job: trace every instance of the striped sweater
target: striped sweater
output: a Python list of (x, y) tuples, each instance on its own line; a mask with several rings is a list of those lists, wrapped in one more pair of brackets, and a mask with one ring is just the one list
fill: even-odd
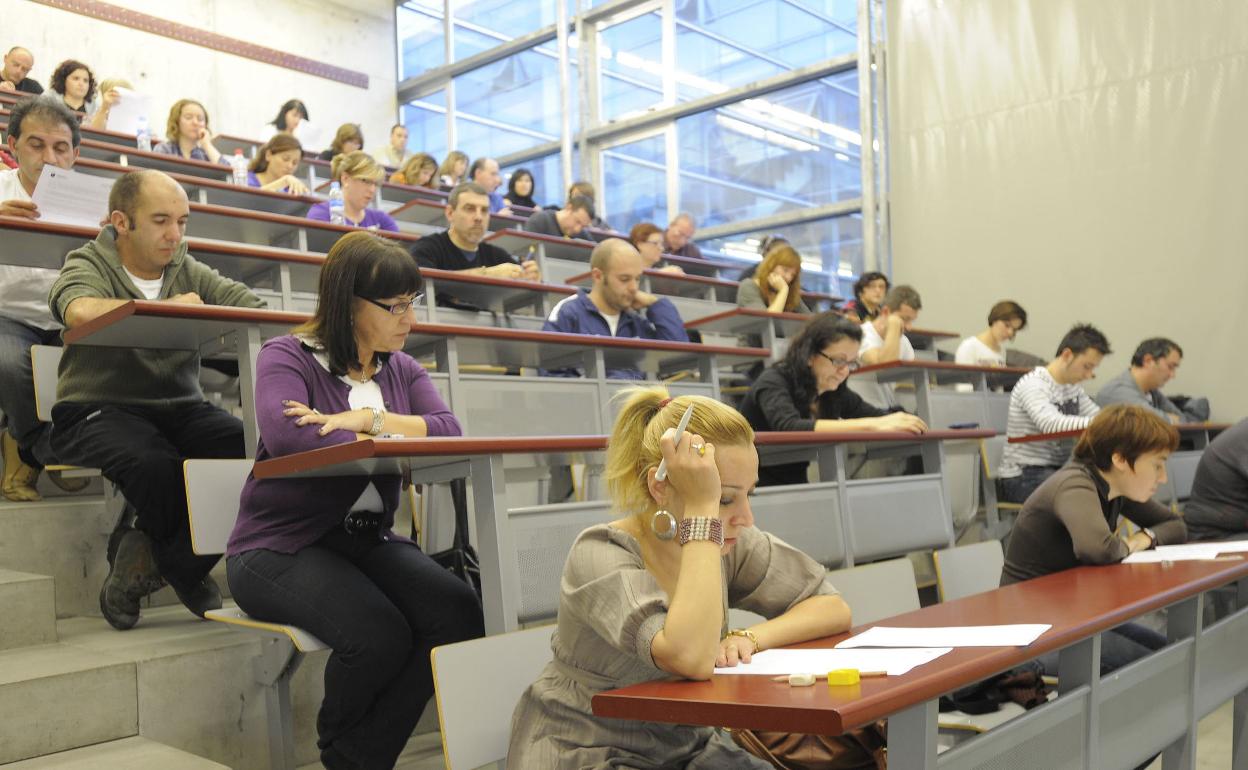
[[(1040, 365), (1020, 379), (1011, 394), (1008, 414), (1007, 435), (1011, 437), (1068, 431), (1084, 428), (1099, 411), (1099, 407), (1078, 384), (1063, 385), (1056, 382), (1046, 367)], [(1021, 475), (1023, 466), (1047, 466), (1055, 468), (1065, 464), (1070, 450), (1063, 442), (1053, 441), (1006, 444), (998, 476), (1002, 478), (1011, 478)]]

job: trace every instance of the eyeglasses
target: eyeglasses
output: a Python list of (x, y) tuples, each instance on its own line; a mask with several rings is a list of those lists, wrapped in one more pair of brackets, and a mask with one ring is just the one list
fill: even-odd
[(817, 355), (822, 357), (829, 361), (832, 365), (838, 369), (847, 369), (852, 373), (861, 367), (857, 360), (848, 360), (841, 358), (834, 358), (820, 351), (816, 351)]
[(358, 297), (388, 312), (393, 315), (402, 315), (408, 312), (408, 310), (419, 304), (424, 297), (424, 293), (417, 293), (411, 300), (388, 305), (373, 299), (362, 297)]

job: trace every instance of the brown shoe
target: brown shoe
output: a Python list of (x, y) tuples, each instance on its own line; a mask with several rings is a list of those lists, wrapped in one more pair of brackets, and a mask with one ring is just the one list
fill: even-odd
[(10, 433), (4, 431), (0, 439), (4, 467), (2, 487), (0, 489), (4, 497), (11, 501), (18, 502), (38, 501), (42, 499), (34, 486), (40, 471), (25, 464), (21, 459), (16, 441)]
[(101, 589), (100, 596), (100, 606), (102, 614), (111, 625), (119, 630), (128, 630), (138, 622), (140, 614), (140, 600), (162, 587), (164, 583), (155, 562), (150, 539), (146, 534), (136, 530), (123, 530), (110, 572)]

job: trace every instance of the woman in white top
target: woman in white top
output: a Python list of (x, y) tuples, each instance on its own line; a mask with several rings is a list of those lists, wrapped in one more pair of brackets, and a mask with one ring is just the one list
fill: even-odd
[(990, 311), (987, 329), (977, 335), (966, 338), (960, 343), (956, 351), (955, 360), (957, 364), (1002, 367), (1006, 366), (1005, 349), (1006, 343), (1013, 340), (1016, 334), (1027, 326), (1027, 312), (1018, 304), (1008, 299), (995, 304)]

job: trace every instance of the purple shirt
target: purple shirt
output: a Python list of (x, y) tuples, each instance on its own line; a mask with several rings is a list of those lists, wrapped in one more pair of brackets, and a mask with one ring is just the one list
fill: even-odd
[[(377, 209), (367, 208), (361, 222), (353, 222), (344, 216), (346, 224), (363, 228), (377, 227), (379, 229), (398, 233), (399, 228), (390, 215)], [(330, 222), (329, 203), (325, 201), (311, 206), (305, 218), (326, 222)]]
[[(249, 475), (242, 492), (238, 518), (227, 545), (227, 556), (261, 548), (283, 553), (294, 553), (320, 539), (340, 523), (371, 480), (384, 502), (384, 527), (390, 540), (403, 540), (389, 531), (399, 502), (401, 477), (397, 475), (275, 479), (258, 480)], [(318, 363), (311, 351), (292, 335), (266, 341), (258, 355), (255, 394), (259, 434), (256, 461), (355, 441), (355, 433), (339, 429), (321, 437), (318, 425), (299, 426), (283, 413), (283, 400), (295, 400), (329, 415), (349, 410), (349, 386)], [(429, 436), (460, 436), (461, 427), (440, 396), (425, 370), (405, 352), (392, 353), (375, 377), (388, 411), (425, 417)]]

